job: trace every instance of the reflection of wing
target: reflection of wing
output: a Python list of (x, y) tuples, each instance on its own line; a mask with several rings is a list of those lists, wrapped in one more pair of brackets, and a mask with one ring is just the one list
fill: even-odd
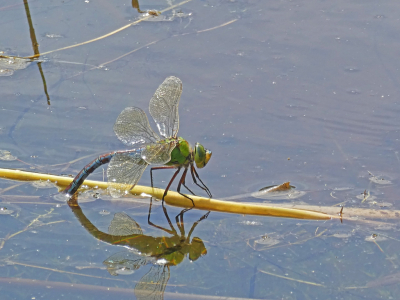
[(162, 300), (164, 292), (170, 276), (169, 266), (165, 265), (155, 265), (157, 266), (152, 266), (148, 273), (146, 273), (136, 285), (134, 291), (135, 295), (138, 300)]
[(119, 140), (121, 140), (125, 145), (132, 146), (138, 144), (148, 144), (157, 142), (160, 139), (156, 133), (152, 130), (150, 126), (146, 115), (144, 111), (139, 108), (133, 107), (127, 107), (121, 112), (116, 121), (113, 128)]
[(139, 180), (148, 164), (141, 157), (140, 153), (135, 152), (133, 153), (117, 153), (111, 160), (107, 169), (108, 183), (108, 189), (112, 197), (119, 197), (124, 194), (127, 189), (127, 185), (131, 186), (128, 189), (133, 187)]
[(176, 77), (172, 76), (165, 79), (163, 83), (159, 86), (154, 95), (150, 101), (149, 110), (151, 115), (156, 123), (160, 133), (164, 138), (177, 137), (179, 126), (179, 122), (178, 107), (180, 98), (182, 91), (182, 83), (180, 79)]
[(116, 213), (114, 216), (113, 220), (112, 220), (108, 229), (108, 233), (111, 235), (120, 236), (127, 236), (137, 234), (142, 235), (143, 233), (141, 228), (139, 224), (125, 213), (121, 212), (123, 213)]
[(171, 153), (175, 147), (176, 143), (175, 139), (174, 141), (169, 142), (154, 144), (147, 146), (142, 150), (141, 155), (142, 159), (143, 159), (149, 164), (164, 164), (170, 161), (171, 157)]
[(146, 258), (139, 255), (135, 253), (127, 251), (122, 251), (124, 252), (119, 252), (107, 258), (103, 263), (107, 267), (107, 271), (113, 276), (122, 275), (129, 275), (142, 266), (149, 264)]

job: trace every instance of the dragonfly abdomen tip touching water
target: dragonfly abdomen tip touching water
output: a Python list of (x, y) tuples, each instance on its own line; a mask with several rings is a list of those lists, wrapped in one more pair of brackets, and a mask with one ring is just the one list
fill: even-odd
[(189, 169), (194, 183), (208, 194), (211, 199), (210, 191), (200, 178), (194, 166), (201, 168), (205, 167), (213, 153), (197, 142), (193, 148), (185, 139), (177, 136), (179, 125), (178, 105), (182, 91), (182, 83), (179, 78), (172, 76), (166, 78), (156, 91), (149, 104), (149, 110), (163, 139), (152, 130), (145, 112), (141, 109), (136, 107), (127, 107), (121, 112), (116, 121), (113, 128), (119, 140), (133, 149), (114, 151), (100, 156), (83, 168), (64, 191), (68, 195), (73, 195), (84, 181), (95, 169), (104, 164), (109, 163), (107, 170), (108, 182), (108, 189), (112, 197), (120, 197), (136, 185), (148, 165), (163, 165), (158, 167), (152, 167), (150, 171), (151, 179), (151, 184), (153, 188), (153, 180), (152, 171), (159, 169), (177, 169), (167, 186), (162, 198), (163, 202), (172, 183), (182, 168), (183, 172), (177, 187), (178, 193), (192, 201), (194, 207), (194, 202), (190, 197), (180, 192), (182, 184), (191, 194), (195, 194), (186, 186), (185, 179)]

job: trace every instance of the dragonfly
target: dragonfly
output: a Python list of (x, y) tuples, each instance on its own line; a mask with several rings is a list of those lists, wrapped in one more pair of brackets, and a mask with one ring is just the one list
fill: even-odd
[(100, 156), (88, 164), (79, 172), (71, 183), (63, 192), (70, 197), (77, 191), (84, 181), (95, 169), (104, 164), (109, 163), (107, 170), (108, 184), (108, 190), (112, 197), (116, 198), (125, 194), (136, 185), (148, 165), (162, 165), (157, 167), (152, 167), (150, 171), (151, 184), (153, 188), (153, 171), (163, 169), (177, 169), (168, 184), (162, 198), (162, 203), (177, 175), (183, 169), (182, 175), (177, 186), (177, 192), (192, 201), (194, 208), (194, 200), (180, 192), (182, 185), (193, 195), (195, 195), (192, 190), (188, 188), (185, 181), (188, 170), (190, 170), (193, 182), (204, 191), (211, 199), (212, 195), (210, 191), (200, 178), (194, 165), (199, 169), (205, 167), (211, 158), (212, 152), (199, 143), (193, 147), (185, 139), (177, 136), (179, 128), (179, 119), (178, 108), (182, 90), (182, 83), (179, 78), (171, 76), (166, 78), (156, 91), (149, 104), (149, 112), (157, 126), (160, 136), (155, 133), (151, 127), (145, 112), (137, 107), (127, 107), (119, 115), (113, 127), (115, 133), (120, 141), (132, 149), (114, 151)]

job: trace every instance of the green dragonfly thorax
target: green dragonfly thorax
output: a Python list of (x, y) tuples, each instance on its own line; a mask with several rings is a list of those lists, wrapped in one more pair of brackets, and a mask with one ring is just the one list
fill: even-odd
[[(183, 240), (178, 244), (174, 246), (168, 244), (169, 248), (164, 249), (164, 254), (162, 257), (167, 261), (169, 265), (177, 265), (182, 262), (185, 257), (189, 254), (189, 261), (195, 261), (199, 258), (207, 254), (207, 251), (203, 241), (200, 238), (194, 237), (191, 242), (187, 241), (183, 242)], [(164, 238), (163, 242), (166, 244), (175, 237), (171, 237), (169, 238)]]
[(115, 245), (125, 246), (135, 249), (146, 256), (155, 257), (159, 259), (165, 259), (167, 265), (179, 265), (188, 254), (191, 261), (195, 261), (199, 258), (207, 254), (207, 250), (203, 242), (199, 237), (194, 237), (191, 242), (187, 239), (177, 235), (169, 237), (155, 237), (143, 235), (136, 235), (120, 237), (116, 236), (107, 236), (103, 235), (102, 240), (109, 243), (108, 237), (113, 239), (111, 243)]
[[(194, 150), (191, 146), (186, 140), (181, 137), (177, 137), (177, 143), (175, 147), (171, 153), (171, 160), (164, 165), (182, 167), (187, 167), (195, 161), (197, 168), (203, 168), (208, 162), (212, 155), (211, 151), (204, 148), (200, 143), (196, 143)], [(162, 142), (169, 142), (172, 140), (167, 139)]]

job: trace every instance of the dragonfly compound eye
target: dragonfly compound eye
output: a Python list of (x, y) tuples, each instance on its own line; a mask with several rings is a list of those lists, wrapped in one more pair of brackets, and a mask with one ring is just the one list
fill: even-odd
[(195, 153), (194, 158), (197, 168), (202, 168), (207, 164), (211, 157), (212, 153), (211, 151), (204, 148), (204, 146), (198, 143), (196, 143), (195, 148)]

